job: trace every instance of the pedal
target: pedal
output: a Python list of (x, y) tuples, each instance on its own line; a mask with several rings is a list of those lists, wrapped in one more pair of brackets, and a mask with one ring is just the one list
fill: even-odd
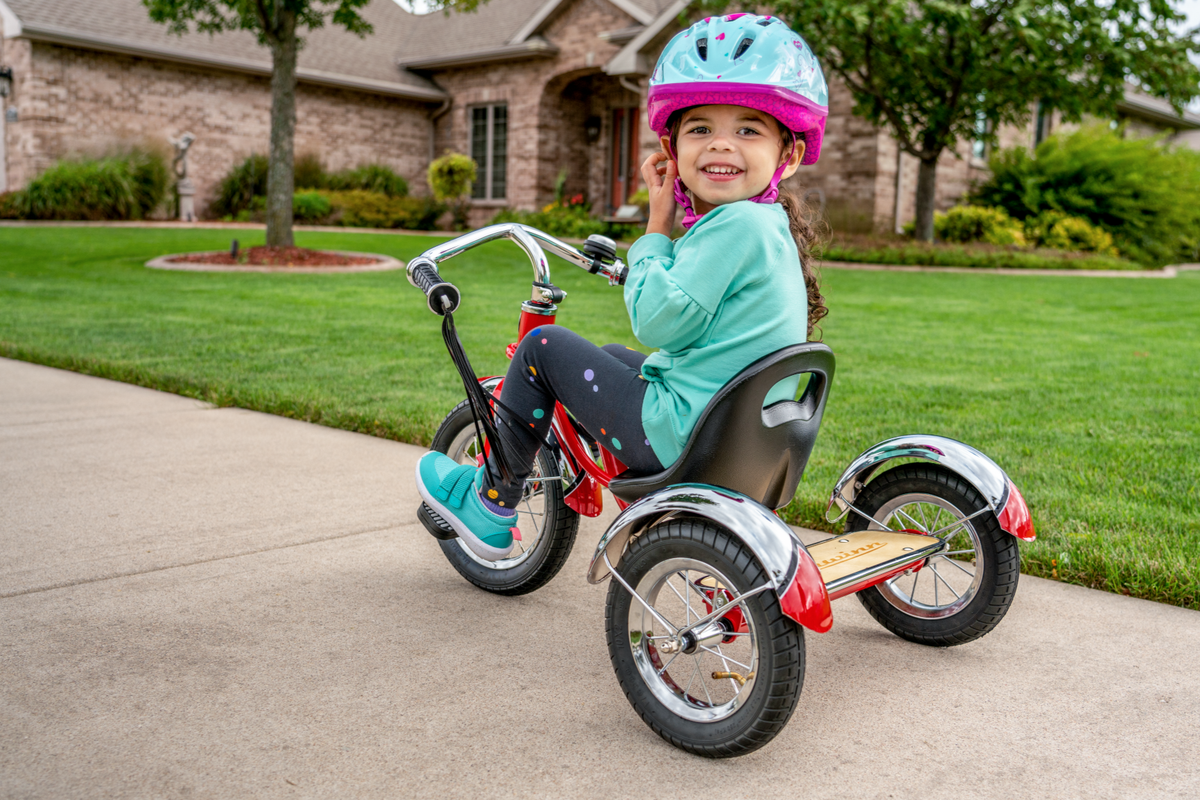
[(458, 537), (449, 524), (433, 509), (422, 501), (417, 514), (418, 518), (430, 534), (440, 540), (449, 540)]
[(806, 547), (809, 553), (817, 563), (830, 598), (835, 599), (873, 586), (910, 569), (920, 569), (928, 558), (944, 548), (945, 543), (937, 537), (911, 532), (861, 531), (832, 538)]

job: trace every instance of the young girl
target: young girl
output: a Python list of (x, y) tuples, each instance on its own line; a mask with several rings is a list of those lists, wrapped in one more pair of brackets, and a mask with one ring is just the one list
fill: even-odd
[[(506, 557), (513, 548), (511, 528), (527, 474), (548, 431), (555, 402), (562, 402), (578, 423), (637, 474), (656, 474), (679, 457), (701, 412), (719, 389), (743, 368), (773, 351), (805, 341), (826, 310), (808, 261), (814, 237), (797, 200), (778, 186), (800, 166), (817, 161), (827, 112), (827, 88), (821, 69), (805, 42), (778, 19), (745, 14), (705, 18), (677, 36), (666, 47), (651, 78), (648, 102), (649, 124), (659, 135), (663, 152), (652, 154), (641, 168), (651, 197), (647, 233), (629, 249), (625, 301), (637, 340), (659, 350), (648, 357), (620, 345), (598, 347), (559, 325), (534, 329), (519, 343), (500, 395), (506, 411), (496, 412), (500, 436), (515, 479), (503, 484), (495, 464), (461, 465), (441, 453), (429, 452), (418, 463), (417, 482), (421, 496), (479, 556), (491, 560)], [(679, 205), (687, 233), (674, 242), (669, 238)]]

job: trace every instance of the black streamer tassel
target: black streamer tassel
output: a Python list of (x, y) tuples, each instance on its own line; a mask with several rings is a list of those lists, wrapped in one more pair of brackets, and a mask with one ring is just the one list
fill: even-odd
[[(511, 484), (514, 479), (514, 474), (500, 439), (496, 421), (491, 409), (491, 399), (480, 384), (466, 355), (456, 330), (452, 314), (448, 312), (443, 315), (442, 331), (445, 344), (462, 379), (475, 424), (476, 436), (482, 440), (485, 436), (493, 459), (484, 462), (487, 467), (489, 479), (494, 486), (497, 476), (501, 484)], [(495, 463), (499, 476), (492, 475), (491, 460)]]

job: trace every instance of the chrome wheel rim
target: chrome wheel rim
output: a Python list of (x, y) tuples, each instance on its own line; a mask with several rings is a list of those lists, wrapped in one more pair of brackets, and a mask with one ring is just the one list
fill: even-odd
[[(526, 480), (524, 494), (518, 507), (515, 525), (521, 533), (521, 539), (514, 542), (515, 546), (512, 555), (508, 558), (492, 561), (478, 556), (459, 539), (453, 540), (470, 559), (481, 565), (492, 569), (505, 570), (516, 568), (528, 560), (546, 535), (547, 517), (546, 485), (541, 469), (540, 458), (535, 458), (532, 471)], [(476, 464), (478, 455), (483, 452), (482, 445), (476, 436), (474, 426), (467, 426), (455, 436), (447, 450), (447, 455), (462, 464)]]
[[(911, 575), (902, 574), (877, 586), (881, 594), (892, 606), (912, 616), (927, 619), (938, 619), (951, 616), (962, 610), (979, 592), (985, 565), (978, 532), (965, 513), (944, 498), (928, 494), (914, 493), (899, 496), (884, 504), (874, 516), (892, 530), (906, 530), (937, 536), (948, 543), (946, 550), (930, 558), (922, 568)], [(872, 522), (870, 529), (879, 530), (879, 526)]]
[[(674, 632), (662, 630), (649, 611), (632, 601), (628, 620), (629, 642), (637, 669), (654, 696), (668, 709), (682, 718), (697, 722), (714, 722), (727, 718), (744, 705), (755, 685), (758, 668), (757, 632), (752, 616), (742, 607), (747, 630), (743, 632), (728, 631), (728, 641), (720, 640), (707, 646), (700, 645), (690, 654), (682, 650), (672, 653), (660, 652), (659, 647), (670, 641)], [(694, 559), (672, 558), (655, 564), (638, 583), (635, 590), (678, 631), (695, 622), (710, 611), (699, 583), (716, 590), (726, 589), (736, 595), (740, 593), (728, 578), (712, 567)]]

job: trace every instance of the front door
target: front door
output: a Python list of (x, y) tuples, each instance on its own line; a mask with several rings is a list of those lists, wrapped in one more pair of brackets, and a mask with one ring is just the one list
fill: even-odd
[(612, 116), (611, 171), (609, 214), (614, 213), (619, 206), (626, 204), (631, 196), (636, 192), (638, 184), (639, 155), (638, 136), (639, 108), (635, 107), (613, 109)]

